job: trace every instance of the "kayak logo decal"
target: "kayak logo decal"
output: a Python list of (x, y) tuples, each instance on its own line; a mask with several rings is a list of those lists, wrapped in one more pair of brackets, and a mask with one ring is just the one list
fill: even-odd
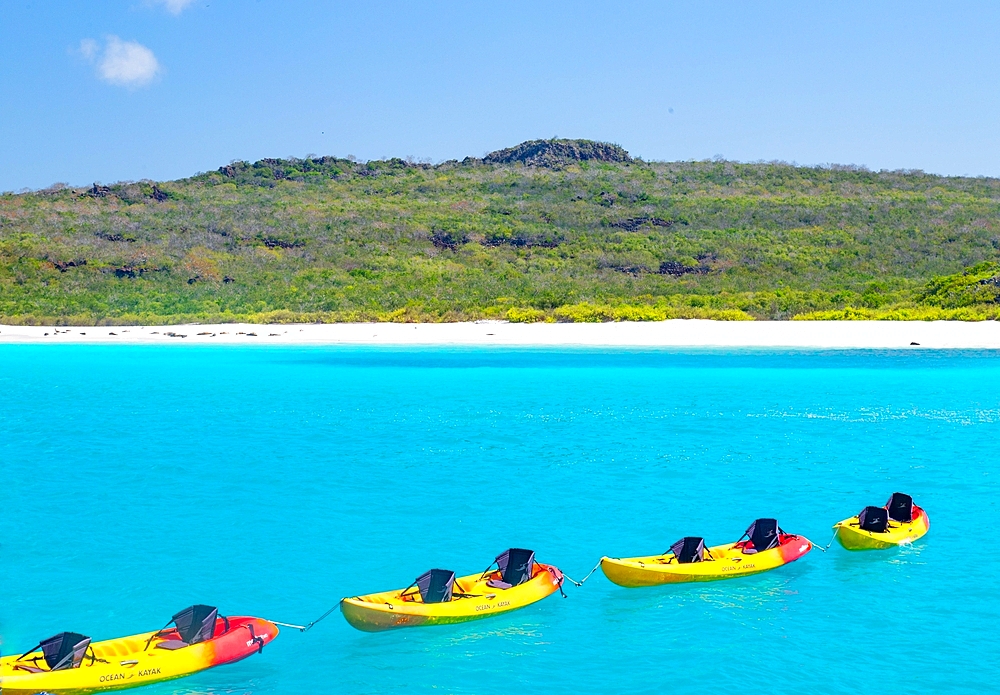
[(160, 675), (160, 668), (149, 668), (151, 669), (140, 670), (138, 674), (139, 677), (143, 677), (153, 675)]
[(118, 673), (114, 674), (101, 675), (99, 678), (99, 682), (107, 682), (126, 679), (126, 675), (123, 673)]
[(476, 612), (480, 611), (489, 610), (493, 608), (498, 608), (505, 607), (510, 605), (510, 601), (500, 601), (494, 605), (484, 604), (476, 606)]

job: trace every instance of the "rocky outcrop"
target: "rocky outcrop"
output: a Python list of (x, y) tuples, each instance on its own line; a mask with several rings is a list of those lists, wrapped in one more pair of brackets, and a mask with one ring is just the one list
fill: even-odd
[(98, 198), (104, 198), (113, 195), (111, 188), (112, 187), (100, 185), (95, 182), (92, 187), (86, 191), (83, 195), (86, 196)]
[(563, 235), (556, 233), (538, 233), (518, 232), (514, 233), (494, 232), (484, 238), (482, 244), (489, 247), (509, 246), (517, 248), (557, 248), (564, 240)]
[(132, 243), (136, 243), (137, 239), (131, 236), (125, 236), (119, 233), (105, 232), (95, 232), (95, 236), (102, 239), (113, 242)]
[(488, 164), (507, 164), (520, 163), (529, 166), (555, 168), (572, 162), (593, 161), (616, 163), (629, 163), (634, 161), (627, 151), (617, 145), (587, 140), (552, 139), (528, 141), (513, 147), (492, 152), (484, 157), (482, 161)]
[(465, 233), (448, 231), (441, 229), (434, 229), (430, 237), (431, 242), (438, 248), (447, 249), (455, 251), (459, 245), (464, 244), (468, 242), (468, 237)]
[(81, 259), (74, 259), (76, 260), (62, 261), (50, 261), (55, 268), (56, 269), (63, 273), (67, 272), (70, 268), (75, 267), (85, 266), (88, 261)]
[(289, 249), (298, 248), (305, 245), (304, 241), (296, 239), (291, 240), (267, 236), (261, 236), (260, 241), (268, 248), (275, 249), (273, 248)]
[(141, 265), (133, 265), (127, 264), (114, 267), (102, 268), (100, 272), (107, 273), (113, 273), (115, 277), (120, 279), (127, 278), (133, 279), (148, 273), (164, 272), (167, 268), (159, 267), (153, 267)]
[(688, 274), (705, 274), (709, 272), (710, 267), (706, 265), (693, 266), (689, 266), (676, 261), (662, 261), (658, 270), (658, 274), (677, 276)]
[(644, 216), (639, 216), (613, 222), (609, 224), (610, 227), (622, 229), (630, 232), (634, 232), (645, 226), (669, 228), (674, 225), (674, 221), (656, 217)]

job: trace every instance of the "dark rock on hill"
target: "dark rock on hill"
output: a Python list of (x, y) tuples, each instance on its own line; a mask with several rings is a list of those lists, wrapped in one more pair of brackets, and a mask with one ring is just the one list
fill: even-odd
[(645, 226), (668, 228), (674, 226), (674, 221), (663, 219), (658, 217), (642, 216), (638, 216), (610, 223), (610, 227), (623, 229), (626, 231), (633, 232), (637, 231)]
[(99, 231), (95, 232), (95, 236), (106, 241), (128, 243), (136, 243), (137, 239), (133, 236), (127, 236), (117, 233)]
[(81, 259), (75, 259), (77, 260), (61, 261), (50, 261), (57, 270), (63, 273), (67, 272), (69, 268), (85, 266), (88, 261)]
[(117, 279), (129, 278), (133, 279), (139, 277), (149, 272), (163, 272), (167, 268), (126, 264), (122, 266), (102, 268), (101, 273), (113, 273)]
[(82, 195), (97, 198), (104, 198), (112, 195), (112, 191), (109, 186), (99, 185), (98, 183), (94, 183), (91, 189), (88, 190)]
[(550, 231), (535, 233), (520, 231), (512, 233), (505, 230), (491, 232), (484, 237), (482, 244), (488, 247), (497, 247), (505, 245), (517, 248), (546, 248), (550, 249), (558, 247), (563, 242), (565, 238), (562, 234)]
[(578, 161), (595, 161), (617, 163), (628, 163), (634, 161), (627, 151), (617, 145), (587, 140), (552, 139), (527, 141), (516, 146), (489, 153), (483, 160), (486, 164), (507, 164), (520, 162), (527, 166), (546, 167), (555, 167)]
[(660, 264), (658, 273), (664, 275), (679, 276), (692, 273), (697, 274), (704, 274), (709, 272), (710, 268), (706, 265), (692, 266), (688, 266), (677, 261), (665, 261)]
[(468, 242), (468, 237), (464, 233), (447, 231), (443, 229), (438, 228), (433, 231), (430, 237), (431, 242), (438, 248), (455, 251), (459, 245), (464, 244)]

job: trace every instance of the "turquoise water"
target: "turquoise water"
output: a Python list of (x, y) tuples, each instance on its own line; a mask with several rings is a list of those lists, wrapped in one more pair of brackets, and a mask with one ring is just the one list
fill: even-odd
[(433, 565), (475, 573), (508, 546), (525, 546), (578, 580), (604, 555), (656, 554), (682, 535), (703, 535), (712, 545), (736, 539), (757, 516), (776, 516), (784, 529), (826, 545), (834, 522), (903, 489), (929, 511), (933, 527), (925, 539), (899, 551), (851, 554), (836, 546), (764, 575), (720, 583), (631, 590), (613, 586), (598, 572), (585, 585), (505, 616), (463, 625), (372, 634), (357, 632), (336, 612), (305, 634), (288, 629), (259, 656), (137, 693), (394, 693), (633, 692), (848, 693), (887, 691), (985, 692), (996, 689), (999, 558), (993, 553), (1000, 423), (1000, 359), (992, 352), (579, 351), (0, 346), (0, 646), (7, 655), (64, 629), (101, 639), (158, 628), (178, 609), (198, 601), (218, 605), (222, 611), (301, 623), (315, 618), (343, 596), (404, 586)]

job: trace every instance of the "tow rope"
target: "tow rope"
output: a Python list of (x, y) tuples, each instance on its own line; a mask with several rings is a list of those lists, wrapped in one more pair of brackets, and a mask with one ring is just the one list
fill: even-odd
[(318, 618), (306, 624), (305, 626), (287, 623), (274, 620), (267, 620), (276, 625), (300, 630), (301, 632), (305, 632), (312, 628), (317, 623), (321, 621), (335, 611), (339, 606), (339, 602)]
[(824, 552), (826, 552), (832, 545), (837, 535), (837, 530), (835, 529), (830, 541), (825, 547), (821, 546), (813, 546)]
[(602, 561), (598, 561), (597, 565), (579, 582), (574, 580), (570, 577), (564, 573), (563, 576), (573, 584), (578, 587), (582, 587), (585, 582), (592, 576), (601, 565)]

